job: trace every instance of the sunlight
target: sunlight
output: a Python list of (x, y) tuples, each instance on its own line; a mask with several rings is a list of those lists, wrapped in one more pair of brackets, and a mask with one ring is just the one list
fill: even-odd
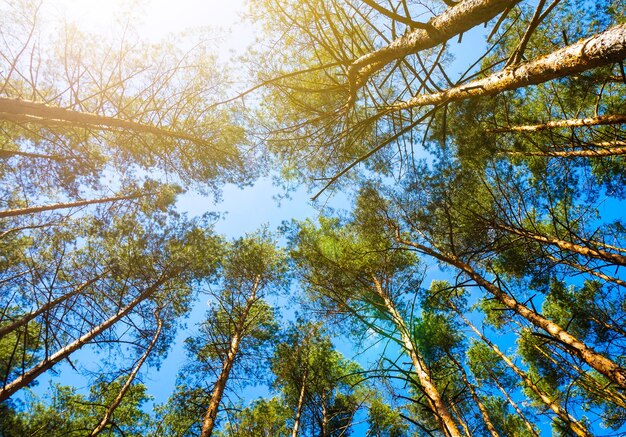
[(86, 30), (93, 31), (105, 34), (110, 31), (113, 23), (131, 21), (141, 29), (142, 36), (149, 39), (159, 40), (171, 33), (176, 33), (192, 28), (209, 27), (227, 29), (237, 25), (244, 10), (245, 0), (179, 0), (174, 3), (169, 0), (68, 0), (59, 0), (55, 6), (57, 13), (67, 21), (76, 23)]

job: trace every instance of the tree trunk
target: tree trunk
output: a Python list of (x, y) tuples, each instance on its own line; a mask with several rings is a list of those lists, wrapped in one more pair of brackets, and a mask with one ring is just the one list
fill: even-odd
[(443, 253), (423, 245), (409, 241), (402, 240), (398, 234), (396, 238), (402, 244), (412, 247), (445, 263), (454, 266), (464, 272), (476, 283), (492, 294), (501, 303), (523, 317), (535, 326), (547, 332), (557, 340), (566, 345), (574, 354), (593, 368), (605, 376), (612, 382), (621, 387), (626, 387), (626, 370), (608, 358), (594, 351), (555, 323), (525, 306), (477, 273), (469, 264), (463, 262), (453, 254)]
[(162, 330), (163, 323), (160, 317), (157, 314), (156, 318), (157, 322), (157, 328), (151, 342), (150, 343), (142, 356), (132, 370), (120, 391), (116, 397), (108, 408), (99, 424), (93, 429), (90, 435), (91, 437), (98, 435), (105, 427), (109, 422), (115, 410), (120, 404), (130, 387), (140, 369), (146, 360), (156, 344), (158, 340)]
[(524, 422), (531, 435), (535, 437), (540, 437), (535, 429), (523, 413), (515, 401), (511, 397), (509, 394), (500, 383), (495, 375), (491, 371), (490, 369), (486, 368), (487, 371), (491, 377), (498, 388), (510, 404), (514, 409), (518, 415)]
[(535, 132), (558, 128), (564, 128), (583, 127), (601, 125), (607, 125), (622, 124), (626, 123), (626, 115), (608, 115), (604, 116), (600, 116), (577, 119), (555, 120), (541, 124), (531, 125), (523, 125), (504, 127), (492, 129), (487, 129), (487, 132), (494, 133), (523, 132)]
[(88, 287), (103, 277), (108, 272), (106, 272), (90, 280), (83, 283), (70, 292), (56, 298), (43, 305), (39, 308), (4, 326), (0, 326), (0, 339), (9, 333), (25, 325), (32, 320), (40, 315), (70, 298), (80, 293)]
[(549, 157), (575, 158), (582, 157), (586, 157), (590, 158), (597, 157), (618, 156), (626, 154), (626, 147), (613, 147), (611, 148), (585, 149), (583, 150), (555, 150), (539, 151), (517, 152), (504, 152), (508, 155), (513, 156), (526, 156)]
[(296, 415), (294, 420), (294, 424), (292, 432), (292, 437), (297, 437), (299, 429), (301, 415), (305, 397), (307, 380), (308, 372), (308, 365), (304, 370), (303, 379), (297, 406)]
[(473, 399), (477, 406), (479, 410), (484, 423), (485, 423), (487, 429), (492, 437), (500, 437), (493, 424), (489, 416), (486, 408), (481, 401), (474, 387), (467, 378), (467, 374), (461, 364), (450, 353), (449, 356), (454, 363), (459, 368), (461, 375), (463, 381), (468, 388)]
[(530, 378), (509, 359), (505, 354), (501, 352), (499, 348), (484, 336), (458, 309), (451, 301), (450, 303), (451, 307), (480, 338), (506, 363), (508, 367), (512, 369), (524, 382), (544, 403), (551, 410), (578, 436), (583, 437), (593, 437), (586, 428), (566, 412), (557, 402), (553, 401), (537, 387)]
[(45, 359), (25, 373), (10, 383), (5, 385), (0, 391), (0, 402), (4, 401), (14, 393), (32, 382), (42, 373), (50, 369), (56, 364), (66, 358), (99, 335), (133, 310), (133, 308), (156, 292), (163, 284), (180, 273), (183, 269), (178, 269), (166, 275), (162, 276), (155, 284), (146, 289), (126, 306), (101, 324), (97, 326), (76, 340)]
[(597, 67), (623, 61), (626, 56), (626, 24), (620, 24), (606, 31), (554, 52), (519, 66), (508, 68), (480, 79), (436, 93), (417, 95), (406, 101), (391, 105), (386, 112), (390, 112), (428, 105), (435, 105), (484, 96), (495, 95), (505, 91), (546, 82), (550, 80), (582, 72)]
[(214, 428), (220, 403), (231, 371), (238, 352), (244, 329), (250, 309), (256, 300), (256, 295), (260, 282), (260, 276), (257, 276), (241, 316), (237, 322), (234, 332), (232, 336), (227, 356), (222, 366), (222, 370), (215, 384), (203, 422), (200, 437), (211, 437)]
[(500, 224), (496, 224), (495, 227), (499, 229), (504, 230), (513, 234), (537, 241), (542, 243), (546, 243), (571, 252), (587, 257), (600, 259), (609, 263), (626, 266), (626, 256), (599, 249), (590, 248), (554, 237), (550, 236), (546, 236), (515, 227), (508, 226)]
[(163, 127), (107, 116), (77, 111), (54, 106), (50, 106), (44, 103), (20, 99), (0, 98), (0, 119), (45, 125), (55, 125), (127, 130), (142, 134), (151, 134), (163, 137), (169, 137), (193, 142), (197, 144), (206, 144), (205, 140), (186, 133), (174, 131)]
[(29, 207), (0, 211), (0, 218), (14, 217), (24, 215), (37, 213), (46, 211), (84, 206), (118, 201), (123, 200), (135, 199), (149, 195), (147, 194), (133, 194), (135, 195), (119, 196), (88, 200), (84, 200), (64, 203), (60, 203), (42, 206)]
[(348, 77), (351, 94), (351, 103), (354, 103), (357, 90), (362, 87), (368, 78), (387, 64), (395, 60), (420, 51), (434, 47), (458, 35), (492, 19), (502, 12), (516, 4), (520, 0), (464, 0), (445, 11), (440, 15), (432, 19), (422, 28), (413, 30), (380, 49), (362, 56), (354, 61), (348, 68)]
[(392, 321), (399, 332), (401, 336), (402, 344), (410, 357), (420, 383), (432, 410), (439, 422), (442, 432), (446, 435), (452, 437), (462, 437), (455, 422), (446, 405), (441, 398), (438, 390), (433, 383), (427, 367), (421, 357), (414, 345), (409, 331), (402, 317), (397, 310), (394, 304), (384, 291), (380, 282), (375, 276), (373, 280), (377, 294), (383, 300), (386, 310), (391, 317)]

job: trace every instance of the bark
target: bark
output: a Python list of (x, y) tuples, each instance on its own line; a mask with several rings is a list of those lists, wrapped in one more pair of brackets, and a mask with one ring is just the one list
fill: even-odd
[(357, 90), (362, 87), (368, 78), (387, 64), (393, 61), (443, 43), (453, 37), (471, 29), (479, 24), (487, 22), (502, 12), (516, 4), (520, 0), (464, 0), (430, 20), (426, 29), (422, 28), (413, 30), (382, 48), (358, 58), (348, 67), (348, 78), (351, 94), (351, 103), (354, 103)]
[(609, 263), (626, 266), (626, 256), (599, 249), (584, 246), (550, 236), (547, 236), (531, 232), (524, 229), (499, 224), (495, 226), (496, 228), (530, 239), (543, 243), (552, 245), (557, 247), (560, 249), (575, 253), (582, 256), (599, 259)]
[(203, 422), (200, 437), (211, 437), (214, 428), (220, 403), (231, 371), (240, 346), (249, 312), (256, 300), (256, 296), (260, 282), (260, 275), (256, 279), (243, 311), (236, 324), (234, 333), (232, 335), (228, 353), (225, 360), (222, 365), (222, 370), (215, 384)]
[(56, 364), (66, 358), (105, 331), (128, 314), (140, 303), (147, 299), (152, 295), (166, 282), (180, 273), (183, 269), (178, 269), (166, 275), (162, 276), (156, 283), (146, 289), (141, 293), (125, 307), (102, 323), (73, 342), (62, 348), (52, 355), (46, 358), (22, 375), (10, 383), (5, 385), (0, 391), (0, 402), (2, 402), (11, 396), (15, 392), (31, 383), (40, 375), (44, 372), (50, 369)]
[(494, 344), (489, 340), (451, 303), (451, 306), (464, 321), (505, 363), (510, 368), (521, 378), (524, 382), (544, 403), (552, 411), (577, 435), (581, 437), (593, 437), (585, 427), (570, 415), (559, 405), (557, 401), (552, 401), (549, 396), (542, 392), (540, 388), (529, 378), (527, 374), (518, 367)]
[(10, 323), (4, 326), (0, 327), (0, 339), (4, 337), (7, 334), (25, 325), (33, 319), (46, 312), (72, 297), (80, 293), (88, 287), (103, 277), (107, 272), (83, 283), (70, 292), (56, 298), (48, 302), (37, 309)]
[(103, 129), (115, 129), (132, 131), (141, 134), (150, 134), (158, 136), (190, 141), (199, 144), (206, 144), (206, 141), (201, 138), (185, 133), (172, 130), (162, 127), (119, 118), (84, 112), (48, 105), (44, 103), (20, 99), (0, 98), (0, 120), (6, 120), (44, 125), (54, 125), (88, 127), (93, 127)]
[(497, 128), (493, 129), (487, 129), (487, 132), (494, 133), (523, 132), (535, 132), (559, 128), (565, 128), (584, 127), (602, 125), (609, 125), (622, 124), (626, 123), (626, 115), (609, 115), (605, 116), (601, 116), (575, 119), (555, 120), (540, 124), (532, 125), (521, 125)]
[(308, 373), (308, 365), (304, 370), (302, 384), (299, 397), (298, 402), (292, 433), (292, 437), (297, 437), (299, 429), (301, 415), (303, 407), (306, 390), (307, 379)]
[(478, 97), (495, 95), (505, 91), (546, 82), (550, 80), (576, 74), (597, 67), (622, 61), (626, 56), (626, 24), (620, 24), (606, 31), (521, 65), (509, 68), (474, 81), (436, 93), (417, 95), (406, 101), (389, 106), (385, 112), (391, 112), (429, 105), (435, 105)]
[(120, 404), (126, 394), (131, 386), (137, 374), (156, 344), (161, 334), (163, 323), (160, 317), (157, 316), (157, 328), (151, 341), (144, 353), (132, 370), (120, 391), (116, 397), (108, 408), (99, 424), (93, 429), (90, 435), (91, 437), (98, 435), (105, 427), (109, 422), (115, 410)]
[(88, 200), (84, 200), (40, 206), (22, 208), (0, 211), (0, 218), (14, 217), (19, 216), (54, 210), (71, 208), (118, 201), (123, 200), (137, 199), (138, 198), (147, 196), (149, 194), (134, 194), (132, 195), (111, 197)]
[(513, 156), (526, 156), (549, 157), (575, 158), (582, 157), (588, 157), (590, 158), (597, 157), (618, 156), (626, 154), (626, 147), (614, 147), (612, 148), (584, 149), (585, 150), (554, 150), (540, 151), (518, 152), (504, 152), (508, 155)]
[(457, 437), (462, 437), (453, 418), (447, 406), (443, 401), (438, 390), (432, 381), (429, 371), (421, 356), (413, 343), (411, 334), (402, 317), (397, 310), (394, 304), (384, 291), (379, 280), (374, 277), (373, 280), (377, 294), (383, 300), (386, 310), (391, 317), (393, 323), (401, 336), (402, 344), (412, 361), (416, 374), (432, 410), (439, 422), (442, 430), (446, 436)]
[(520, 303), (510, 295), (504, 292), (498, 287), (484, 278), (469, 265), (450, 253), (444, 253), (414, 242), (403, 240), (397, 235), (397, 239), (400, 243), (414, 248), (443, 262), (455, 267), (464, 272), (477, 284), (492, 294), (501, 303), (527, 320), (536, 327), (548, 333), (555, 339), (566, 345), (575, 355), (597, 371), (605, 376), (613, 383), (621, 387), (626, 387), (626, 370), (610, 359), (598, 353), (570, 334), (557, 324)]
[(452, 411), (454, 412), (466, 437), (472, 437), (472, 433), (471, 433), (467, 424), (462, 415), (454, 402), (451, 406)]
[(467, 377), (467, 373), (463, 367), (454, 357), (450, 355), (450, 357), (457, 367), (459, 368), (463, 382), (468, 388), (474, 402), (478, 407), (479, 411), (488, 431), (492, 437), (500, 437), (493, 424), (490, 418), (486, 408), (481, 401), (474, 387), (470, 382)]
[(516, 412), (518, 416), (522, 419), (526, 427), (529, 431), (532, 436), (536, 437), (540, 437), (536, 430), (523, 413), (515, 401), (511, 397), (509, 394), (500, 383), (495, 375), (487, 367), (486, 369), (491, 377), (498, 388)]

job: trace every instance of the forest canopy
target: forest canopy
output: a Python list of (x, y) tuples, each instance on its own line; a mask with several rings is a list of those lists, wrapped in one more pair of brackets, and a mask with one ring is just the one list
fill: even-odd
[[(185, 32), (153, 38), (139, 25), (151, 2), (113, 6), (119, 18), (103, 31), (79, 20), (62, 19), (50, 0), (9, 0), (0, 4), (0, 436), (327, 437), (618, 436), (626, 434), (626, 74), (626, 2), (614, 0), (245, 0), (238, 30), (184, 28)], [(256, 231), (242, 231), (220, 202), (242, 203), (241, 194), (272, 177), (277, 194), (267, 218), (261, 208), (238, 220), (258, 224)], [(215, 22), (228, 21), (218, 2), (208, 2), (204, 10)], [(295, 198), (310, 211), (303, 217), (284, 204)], [(246, 39), (251, 43), (230, 53), (225, 48)], [(171, 3), (165, 13), (178, 17)]]

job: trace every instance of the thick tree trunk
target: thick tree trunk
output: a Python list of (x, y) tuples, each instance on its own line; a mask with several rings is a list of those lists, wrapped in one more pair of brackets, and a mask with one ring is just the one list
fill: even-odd
[(174, 131), (170, 129), (119, 118), (77, 111), (48, 105), (44, 103), (20, 99), (0, 98), (0, 119), (44, 125), (55, 125), (85, 127), (93, 127), (103, 129), (112, 129), (127, 130), (142, 134), (149, 134), (189, 141), (199, 144), (206, 144), (205, 140), (186, 133)]
[(362, 87), (368, 78), (387, 64), (395, 60), (420, 51), (434, 47), (480, 24), (485, 23), (520, 1), (518, 0), (464, 0), (432, 19), (422, 28), (413, 30), (382, 48), (356, 59), (350, 66), (348, 70), (348, 77), (351, 94), (351, 103), (354, 103), (357, 90)]
[(222, 370), (215, 384), (203, 422), (200, 437), (210, 437), (213, 431), (219, 408), (228, 379), (236, 358), (249, 312), (256, 300), (256, 295), (260, 282), (260, 275), (256, 279), (243, 311), (237, 322), (230, 344), (226, 358), (222, 366)]
[(46, 358), (22, 375), (10, 383), (5, 385), (0, 391), (0, 402), (2, 402), (11, 396), (15, 392), (31, 383), (40, 375), (44, 372), (50, 369), (56, 364), (69, 356), (109, 328), (129, 313), (140, 303), (147, 299), (153, 294), (166, 282), (170, 279), (179, 274), (181, 270), (176, 270), (169, 274), (165, 275), (154, 284), (146, 289), (126, 306), (101, 324), (97, 326), (73, 342), (59, 350), (52, 355)]
[(484, 96), (495, 95), (505, 91), (546, 82), (550, 80), (582, 72), (597, 67), (622, 61), (626, 56), (626, 24), (620, 24), (606, 31), (554, 52), (519, 66), (509, 68), (480, 79), (436, 93), (418, 95), (406, 101), (392, 105), (386, 110), (390, 112), (429, 105), (434, 105)]
[(298, 402), (292, 433), (292, 437), (297, 437), (299, 429), (302, 410), (303, 408), (306, 390), (308, 371), (308, 365), (304, 370), (302, 383), (300, 392)]
[(542, 392), (536, 384), (518, 367), (494, 344), (483, 335), (451, 302), (451, 306), (472, 330), (504, 361), (506, 365), (514, 371), (524, 382), (544, 403), (552, 411), (578, 436), (583, 437), (593, 437), (585, 427), (571, 416), (556, 402), (551, 400), (548, 395)]
[(421, 356), (413, 343), (411, 334), (402, 317), (397, 310), (394, 304), (384, 291), (382, 285), (378, 279), (374, 276), (373, 280), (376, 291), (379, 297), (383, 300), (385, 307), (401, 337), (402, 343), (412, 361), (416, 374), (433, 412), (439, 421), (442, 432), (447, 436), (454, 437), (462, 437), (455, 422), (446, 405), (443, 401), (438, 390), (432, 381), (429, 371)]
[(521, 418), (523, 421), (530, 434), (535, 437), (540, 437), (536, 430), (523, 413), (515, 401), (513, 400), (509, 394), (500, 383), (495, 375), (487, 367), (487, 371), (498, 388), (506, 399), (516, 412), (519, 418)]
[(149, 195), (147, 194), (133, 194), (135, 195), (120, 196), (70, 202), (53, 204), (49, 205), (30, 207), (22, 208), (0, 211), (0, 218), (14, 217), (19, 216), (54, 210), (71, 208), (118, 201), (125, 200), (135, 199)]
[(473, 399), (479, 410), (484, 423), (488, 431), (492, 437), (500, 437), (493, 423), (490, 418), (486, 408), (481, 401), (479, 396), (474, 387), (470, 382), (464, 369), (460, 362), (456, 360), (453, 356), (449, 355), (451, 359), (459, 369), (461, 374), (462, 379), (464, 383), (468, 388)]
[(600, 116), (577, 119), (555, 120), (540, 124), (532, 125), (523, 125), (504, 127), (492, 129), (487, 129), (487, 132), (494, 133), (523, 132), (535, 132), (552, 129), (561, 128), (586, 127), (591, 126), (603, 125), (626, 124), (626, 115), (607, 115), (605, 116)]
[(566, 345), (578, 357), (618, 386), (626, 388), (626, 370), (610, 359), (594, 351), (555, 323), (525, 306), (477, 273), (469, 264), (463, 262), (453, 254), (443, 253), (423, 245), (402, 239), (397, 235), (397, 239), (399, 243), (415, 248), (422, 252), (459, 269), (467, 274), (474, 282), (488, 291), (500, 302), (508, 308), (523, 317), (535, 326), (545, 331), (557, 340)]
[(25, 325), (33, 319), (55, 307), (70, 298), (80, 293), (88, 287), (103, 277), (108, 272), (105, 272), (90, 280), (83, 283), (70, 292), (56, 298), (48, 302), (37, 309), (6, 325), (0, 327), (0, 339), (9, 333)]
[(91, 437), (98, 435), (105, 427), (109, 422), (115, 410), (120, 404), (133, 382), (137, 374), (156, 344), (161, 334), (163, 323), (160, 317), (157, 316), (157, 328), (151, 341), (144, 353), (134, 367), (125, 382), (117, 396), (109, 406), (102, 419), (96, 427), (92, 431), (90, 435)]
[(595, 249), (577, 244), (554, 237), (539, 234), (515, 227), (498, 224), (495, 227), (502, 230), (530, 239), (555, 246), (563, 250), (575, 253), (582, 256), (599, 259), (612, 264), (616, 264), (626, 266), (626, 256), (610, 252), (600, 249)]

